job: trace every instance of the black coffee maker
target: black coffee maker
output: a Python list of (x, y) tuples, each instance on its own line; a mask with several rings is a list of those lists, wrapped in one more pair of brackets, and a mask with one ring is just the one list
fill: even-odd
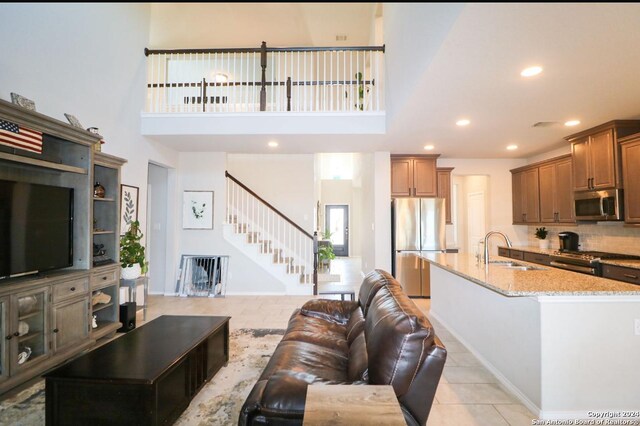
[(566, 231), (558, 233), (560, 251), (579, 251), (579, 235), (573, 232)]

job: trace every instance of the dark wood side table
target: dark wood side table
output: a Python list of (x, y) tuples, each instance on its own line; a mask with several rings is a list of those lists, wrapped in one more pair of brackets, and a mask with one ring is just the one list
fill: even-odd
[(77, 424), (159, 425), (173, 423), (181, 414), (198, 391), (229, 360), (229, 317), (193, 316), (162, 316), (46, 374), (46, 425)]

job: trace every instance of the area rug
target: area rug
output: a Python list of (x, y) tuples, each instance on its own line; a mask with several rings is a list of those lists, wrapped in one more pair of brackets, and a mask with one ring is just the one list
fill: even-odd
[[(237, 423), (241, 407), (282, 337), (285, 331), (273, 329), (240, 329), (230, 333), (230, 357), (228, 365), (222, 368), (201, 390), (194, 398), (189, 406), (175, 423), (176, 426), (232, 425)], [(45, 424), (45, 389), (44, 379), (11, 397), (0, 401), (0, 425), (15, 425), (28, 426)]]

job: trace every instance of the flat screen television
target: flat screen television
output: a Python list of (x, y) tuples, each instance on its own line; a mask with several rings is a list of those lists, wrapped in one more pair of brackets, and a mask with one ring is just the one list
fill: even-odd
[(0, 180), (0, 279), (64, 268), (73, 266), (73, 188)]

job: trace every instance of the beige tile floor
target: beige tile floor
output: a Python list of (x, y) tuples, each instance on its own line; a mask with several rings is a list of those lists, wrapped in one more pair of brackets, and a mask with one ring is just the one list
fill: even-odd
[[(522, 426), (531, 424), (531, 419), (535, 418), (509, 391), (504, 388), (490, 372), (483, 368), (477, 359), (441, 325), (432, 320), (438, 335), (448, 349), (448, 356), (427, 425), (432, 426), (501, 425)], [(232, 329), (247, 328), (271, 328), (284, 329), (293, 310), (299, 307), (311, 297), (305, 296), (229, 296), (225, 298), (188, 298), (157, 296), (150, 296), (147, 320), (151, 320), (163, 314), (184, 315), (222, 315), (231, 317), (230, 325)], [(353, 263), (360, 262), (358, 258), (337, 260), (345, 264), (334, 266), (342, 272), (344, 281), (361, 280)], [(429, 299), (413, 299), (417, 306), (428, 315), (430, 304)], [(143, 316), (139, 312), (138, 321)]]

